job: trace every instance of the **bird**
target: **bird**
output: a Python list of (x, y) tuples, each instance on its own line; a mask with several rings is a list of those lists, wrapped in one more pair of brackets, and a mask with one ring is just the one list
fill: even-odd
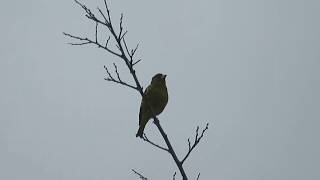
[[(164, 109), (166, 106), (168, 102), (168, 93), (166, 83), (166, 75), (159, 73), (158, 73), (152, 77), (151, 83), (146, 89), (142, 98), (139, 115), (139, 128), (137, 133), (136, 136), (137, 137), (143, 138), (143, 135), (145, 127), (148, 121), (153, 117), (153, 112), (155, 116), (159, 115)], [(151, 108), (152, 110), (149, 109)]]

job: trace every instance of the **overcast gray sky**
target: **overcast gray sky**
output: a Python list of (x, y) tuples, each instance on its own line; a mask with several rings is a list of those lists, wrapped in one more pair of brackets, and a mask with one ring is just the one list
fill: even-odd
[[(114, 22), (124, 13), (124, 27), (128, 30), (127, 39), (130, 46), (140, 43), (138, 57), (144, 60), (136, 66), (139, 78), (144, 86), (149, 84), (151, 76), (158, 72), (166, 73), (170, 99), (168, 105), (159, 118), (180, 158), (187, 152), (187, 137), (193, 137), (196, 126), (204, 127), (208, 121), (211, 129), (184, 165), (190, 179), (195, 179), (199, 171), (202, 179), (236, 180), (286, 180), (319, 179), (320, 155), (319, 132), (320, 82), (320, 1), (284, 0), (207, 0), (191, 1), (109, 0), (109, 4)], [(151, 179), (171, 179), (176, 167), (169, 155), (134, 137), (138, 127), (139, 95), (132, 90), (104, 81), (105, 73), (102, 65), (112, 67), (113, 62), (123, 67), (119, 59), (93, 46), (74, 47), (67, 44), (70, 40), (62, 35), (63, 31), (78, 35), (93, 37), (94, 25), (84, 17), (83, 11), (71, 0), (32, 0), (26, 1), (11, 0), (2, 3), (0, 14), (1, 25), (0, 60), (0, 180), (73, 180), (138, 179), (130, 170), (134, 168)], [(149, 123), (145, 131), (155, 142), (163, 143), (159, 133), (153, 124)], [(98, 5), (103, 7), (103, 0), (82, 1), (95, 11)], [(119, 68), (125, 79), (131, 81), (126, 68)]]

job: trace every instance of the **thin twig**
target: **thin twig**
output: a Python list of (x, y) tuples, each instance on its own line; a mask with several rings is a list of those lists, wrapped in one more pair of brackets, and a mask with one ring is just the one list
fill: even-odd
[(193, 150), (198, 144), (203, 137), (204, 134), (208, 128), (209, 124), (210, 123), (207, 123), (205, 128), (203, 129), (201, 134), (200, 137), (198, 137), (199, 133), (199, 126), (197, 126), (195, 140), (192, 146), (191, 145), (189, 137), (188, 140), (188, 151), (187, 153), (181, 162), (182, 165), (184, 162), (188, 157)]
[(106, 42), (105, 47), (106, 48), (107, 48), (110, 38), (110, 36), (109, 36)]
[(79, 45), (92, 44), (96, 45), (100, 48), (102, 48), (106, 50), (110, 53), (116, 56), (121, 58), (121, 55), (115, 52), (107, 47), (102, 45), (99, 43), (92, 40), (88, 38), (84, 38), (77, 36), (72, 35), (68, 33), (63, 32), (64, 35), (69, 37), (75, 39), (82, 41), (83, 41), (85, 42), (75, 43), (70, 43), (68, 44), (75, 45)]
[(111, 21), (110, 12), (108, 8), (108, 6), (106, 0), (104, 0), (105, 7), (107, 11), (109, 22), (111, 25)]
[(97, 8), (98, 10), (104, 19), (106, 24), (110, 24), (109, 23), (101, 9), (98, 7)]
[(145, 180), (149, 180), (147, 178), (135, 170), (133, 169), (131, 169), (135, 174), (139, 176), (140, 179)]
[(122, 23), (123, 25), (123, 14), (121, 13), (120, 21), (119, 26), (119, 30), (120, 28), (119, 32), (118, 39), (121, 39), (122, 35), (123, 27)]
[(129, 31), (125, 31), (121, 37), (120, 39), (122, 40), (127, 33)]
[(117, 83), (131, 88), (137, 90), (137, 87), (136, 87), (125, 82), (121, 80), (120, 76), (117, 69), (117, 67), (114, 63), (115, 70), (117, 77), (117, 79), (114, 78), (106, 66), (104, 66), (104, 68), (106, 71), (108, 75), (107, 79), (106, 77), (105, 80)]
[(95, 43), (98, 43), (98, 29), (97, 31), (98, 27), (98, 23), (96, 21), (95, 32)]
[(77, 46), (78, 45), (84, 45), (92, 43), (90, 42), (84, 42), (82, 43), (68, 43), (69, 45), (73, 45)]
[(130, 53), (126, 42), (124, 38), (123, 40), (123, 44), (124, 43), (127, 54), (130, 56)]
[(173, 176), (173, 180), (175, 180), (176, 172), (174, 172)]
[(142, 139), (147, 142), (154, 146), (167, 152), (169, 152), (169, 150), (168, 149), (161, 146), (155, 143), (148, 139), (146, 135), (145, 134), (144, 132), (143, 137)]
[(119, 74), (117, 66), (115, 63), (113, 63), (115, 70), (118, 80), (118, 81), (122, 81)]
[(139, 46), (139, 43), (138, 43), (135, 48), (136, 49), (132, 49), (131, 52), (131, 56), (133, 57), (137, 50)]
[(137, 61), (133, 63), (133, 66), (140, 62), (142, 59), (141, 59), (137, 60)]

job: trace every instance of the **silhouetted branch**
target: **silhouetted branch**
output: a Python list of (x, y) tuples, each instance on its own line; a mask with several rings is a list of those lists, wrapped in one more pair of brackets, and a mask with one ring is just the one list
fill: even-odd
[(191, 145), (189, 137), (188, 140), (188, 151), (187, 153), (181, 162), (182, 165), (186, 159), (187, 159), (190, 154), (200, 141), (203, 137), (204, 134), (208, 128), (209, 124), (210, 123), (207, 123), (205, 128), (203, 130), (200, 136), (201, 137), (197, 137), (199, 136), (199, 126), (197, 126), (195, 139), (193, 145)]
[[(85, 15), (88, 19), (92, 20), (95, 24), (95, 39), (91, 40), (90, 38), (77, 36), (72, 35), (64, 32), (63, 34), (68, 37), (76, 40), (81, 42), (75, 43), (69, 43), (72, 45), (80, 45), (93, 44), (120, 58), (124, 62), (133, 78), (135, 85), (132, 85), (122, 80), (118, 71), (117, 65), (114, 62), (114, 66), (116, 77), (112, 75), (106, 66), (104, 66), (108, 77), (104, 79), (133, 89), (138, 91), (140, 95), (144, 98), (143, 88), (140, 83), (137, 76), (135, 71), (134, 66), (142, 60), (140, 59), (134, 61), (134, 57), (138, 49), (139, 45), (138, 43), (135, 48), (130, 50), (125, 39), (125, 35), (128, 33), (123, 28), (123, 14), (121, 14), (119, 26), (120, 28), (118, 33), (114, 30), (113, 25), (111, 20), (110, 11), (107, 4), (106, 0), (104, 0), (105, 10), (106, 8), (106, 15), (98, 6), (98, 10), (103, 19), (102, 21), (96, 17), (94, 13), (83, 4), (76, 0), (74, 1), (85, 11)], [(203, 135), (208, 128), (208, 124), (198, 139), (198, 133), (199, 127), (197, 128), (195, 141), (192, 147), (190, 141), (188, 138), (189, 146), (189, 150), (185, 157), (184, 157), (182, 161), (179, 160), (171, 144), (167, 135), (164, 131), (161, 125), (159, 119), (155, 115), (150, 105), (148, 105), (149, 109), (152, 113), (152, 117), (154, 122), (161, 134), (168, 148), (165, 148), (152, 142), (144, 135), (143, 140), (158, 148), (164, 150), (170, 154), (174, 160), (182, 176), (183, 180), (187, 180), (188, 179), (183, 167), (183, 163), (187, 158), (191, 152), (199, 142), (202, 139)], [(98, 36), (98, 25), (106, 26), (111, 34), (106, 41), (107, 42), (100, 44)], [(108, 47), (111, 36), (115, 41), (115, 45), (118, 49), (118, 53)], [(147, 179), (136, 171), (132, 169), (133, 172), (139, 175), (141, 179)], [(173, 178), (175, 179), (176, 172)]]
[(112, 64), (114, 64), (115, 72), (117, 76), (117, 79), (114, 78), (106, 66), (104, 66), (104, 70), (105, 68), (107, 75), (108, 73), (108, 77), (106, 78), (105, 79), (105, 80), (117, 83), (128, 87), (136, 90), (138, 89), (134, 86), (127, 83), (123, 81), (122, 80), (120, 77), (117, 67), (115, 63)]
[(148, 139), (145, 133), (144, 132), (143, 137), (142, 139), (147, 142), (156, 147), (165, 151), (169, 152), (169, 150), (168, 149), (161, 146), (153, 142)]
[(122, 24), (123, 22), (123, 14), (121, 13), (120, 21), (119, 26), (119, 30), (120, 28), (118, 38), (119, 39), (121, 40), (123, 28)]
[(98, 23), (96, 23), (95, 30), (95, 42), (98, 43), (98, 29), (97, 31), (98, 27)]
[(98, 6), (97, 8), (98, 10), (104, 19), (106, 24), (109, 23), (104, 14)]
[(132, 170), (133, 172), (138, 175), (140, 179), (144, 180), (148, 180), (148, 179), (138, 172), (133, 169)]
[(142, 59), (140, 59), (138, 60), (132, 64), (133, 66), (140, 62)]
[(77, 40), (82, 41), (78, 43), (68, 43), (71, 45), (79, 45), (92, 44), (96, 45), (100, 48), (102, 48), (115, 55), (116, 55), (116, 56), (121, 58), (121, 55), (115, 52), (107, 47), (107, 44), (109, 40), (107, 40), (107, 42), (105, 46), (102, 45), (98, 42), (96, 42), (88, 38), (84, 38), (77, 36), (76, 36), (63, 32), (64, 35)]

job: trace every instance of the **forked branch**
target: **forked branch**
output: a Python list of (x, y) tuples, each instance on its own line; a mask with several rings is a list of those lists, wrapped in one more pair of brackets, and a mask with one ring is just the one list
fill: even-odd
[[(64, 32), (63, 34), (68, 37), (79, 42), (74, 43), (68, 43), (74, 45), (84, 45), (91, 44), (95, 45), (99, 48), (101, 48), (114, 55), (124, 62), (129, 71), (132, 76), (134, 83), (134, 85), (123, 80), (120, 76), (117, 65), (113, 62), (114, 68), (114, 73), (111, 73), (109, 69), (105, 65), (104, 67), (106, 71), (107, 76), (105, 80), (113, 82), (138, 91), (142, 98), (144, 97), (143, 88), (140, 83), (136, 74), (135, 68), (134, 66), (141, 61), (141, 59), (135, 60), (135, 56), (139, 46), (139, 43), (133, 49), (129, 49), (129, 48), (125, 39), (125, 35), (127, 34), (123, 27), (123, 13), (120, 17), (119, 27), (119, 31), (117, 34), (113, 26), (111, 18), (110, 13), (106, 0), (104, 0), (105, 10), (106, 8), (106, 15), (98, 6), (97, 10), (103, 19), (101, 20), (88, 8), (83, 4), (76, 0), (74, 1), (85, 11), (85, 15), (88, 19), (93, 21), (95, 23), (94, 40), (90, 39), (90, 38), (72, 35)], [(161, 126), (159, 119), (155, 115), (152, 110), (151, 106), (149, 104), (149, 108), (153, 115), (154, 124), (156, 125), (167, 146), (167, 148), (161, 146), (155, 143), (148, 139), (146, 135), (143, 136), (143, 140), (152, 145), (167, 152), (171, 155), (175, 162), (182, 176), (183, 180), (187, 180), (188, 178), (186, 174), (182, 165), (188, 157), (193, 149), (195, 148), (202, 138), (205, 132), (208, 128), (208, 124), (199, 137), (198, 136), (199, 127), (197, 128), (196, 133), (196, 137), (192, 146), (188, 138), (189, 146), (189, 150), (185, 157), (180, 161), (177, 156), (169, 140), (167, 135)], [(105, 42), (100, 42), (99, 29), (100, 25), (106, 27), (109, 31), (111, 35), (107, 38)], [(109, 47), (110, 38), (114, 39), (115, 43), (116, 51)], [(136, 171), (132, 169), (135, 174), (139, 175), (140, 179), (146, 180), (148, 179)], [(176, 172), (172, 178), (175, 179)], [(200, 173), (197, 178), (199, 180)]]
[(198, 144), (203, 137), (207, 129), (208, 129), (209, 123), (207, 123), (205, 128), (202, 131), (201, 135), (199, 137), (199, 126), (197, 126), (195, 139), (192, 145), (191, 146), (190, 138), (188, 138), (188, 151), (184, 158), (182, 159), (181, 164), (183, 164), (190, 154)]

